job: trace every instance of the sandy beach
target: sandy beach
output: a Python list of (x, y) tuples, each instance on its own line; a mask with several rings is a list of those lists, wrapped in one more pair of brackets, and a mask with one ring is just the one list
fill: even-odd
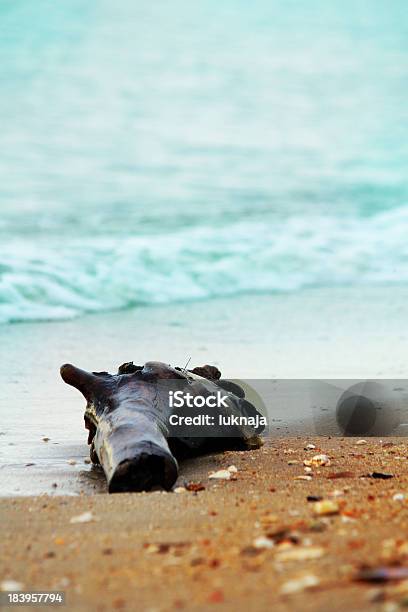
[[(202, 611), (397, 612), (408, 607), (408, 110), (408, 48), (406, 0), (326, 2), (135, 1), (55, 2), (0, 2), (0, 50), (3, 93), (0, 108), (0, 612), (5, 591), (64, 591), (69, 612), (133, 612)], [(181, 386), (196, 404), (173, 405)], [(254, 447), (246, 452), (231, 444), (233, 434)], [(210, 451), (183, 461), (186, 447)], [(190, 371), (189, 378), (165, 366)]]
[[(195, 460), (186, 465), (178, 485), (193, 481), (203, 490), (191, 491), (69, 497), (8, 498), (0, 501), (2, 532), (1, 578), (18, 582), (23, 590), (64, 590), (68, 610), (207, 610), (211, 609), (298, 610), (398, 610), (397, 605), (406, 605), (408, 594), (408, 551), (407, 444), (400, 439), (377, 440), (303, 438), (276, 439), (255, 452), (228, 452)], [(361, 567), (371, 568), (396, 566), (405, 567), (406, 580), (375, 582), (375, 574), (367, 581), (357, 581)], [(238, 469), (233, 480), (210, 480), (209, 473), (233, 465)], [(312, 458), (317, 454), (327, 455), (330, 465), (315, 466)], [(87, 512), (83, 524), (71, 521)], [(373, 477), (373, 473), (390, 475), (387, 479)], [(310, 471), (305, 472), (304, 460), (311, 463)]]
[[(3, 486), (0, 495), (72, 494), (104, 492), (104, 483), (85, 461), (90, 457), (83, 422), (84, 400), (78, 392), (64, 384), (59, 375), (61, 363), (69, 362), (88, 370), (115, 372), (121, 363), (132, 360), (136, 363), (157, 360), (183, 366), (191, 356), (191, 366), (207, 363), (217, 366), (226, 378), (281, 380), (280, 392), (270, 398), (269, 413), (270, 425), (268, 434), (272, 437), (336, 433), (331, 424), (319, 427), (310, 409), (307, 385), (304, 392), (293, 393), (292, 380), (331, 379), (335, 385), (337, 379), (408, 379), (408, 335), (404, 326), (407, 311), (408, 291), (400, 288), (391, 293), (378, 288), (345, 288), (336, 290), (311, 290), (290, 295), (253, 296), (138, 309), (53, 323), (0, 326), (0, 344), (4, 357), (0, 365), (0, 414), (0, 472)], [(295, 389), (302, 390), (298, 382)]]
[[(60, 381), (57, 368), (66, 360), (86, 368), (115, 370), (121, 361), (158, 359), (184, 364), (191, 355), (193, 362), (217, 364), (226, 376), (237, 378), (310, 377), (392, 377), (400, 380), (408, 373), (405, 359), (407, 339), (401, 320), (406, 308), (406, 293), (402, 290), (393, 296), (377, 290), (331, 292), (311, 291), (284, 299), (280, 296), (240, 298), (229, 310), (229, 300), (139, 310), (44, 325), (16, 325), (1, 329), (1, 341), (8, 359), (1, 364), (2, 393), (1, 454), (2, 497), (0, 504), (2, 530), (1, 581), (14, 580), (24, 589), (65, 590), (68, 610), (112, 610), (226, 609), (287, 610), (393, 610), (394, 601), (406, 601), (406, 581), (394, 581), (380, 585), (354, 581), (362, 564), (374, 567), (407, 562), (407, 494), (408, 472), (406, 438), (368, 438), (366, 445), (353, 438), (318, 436), (306, 430), (300, 411), (295, 420), (288, 414), (272, 423), (263, 449), (251, 452), (228, 452), (183, 462), (177, 486), (183, 488), (187, 482), (199, 483), (202, 491), (107, 495), (104, 475), (90, 465), (83, 420), (84, 398)], [(233, 465), (237, 467), (236, 480), (209, 480), (210, 472)], [(319, 515), (309, 497), (332, 501), (333, 516)], [(329, 457), (330, 465), (318, 467), (303, 464), (322, 452)], [(72, 518), (91, 512), (89, 523), (71, 523)], [(373, 471), (393, 475), (388, 480), (369, 477)]]

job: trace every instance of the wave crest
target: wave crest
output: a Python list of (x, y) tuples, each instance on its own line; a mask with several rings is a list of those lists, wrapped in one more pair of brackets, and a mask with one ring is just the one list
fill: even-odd
[(241, 221), (226, 227), (203, 227), (160, 235), (66, 239), (62, 245), (55, 239), (46, 243), (33, 239), (7, 241), (0, 248), (0, 323), (71, 318), (85, 313), (130, 308), (138, 305), (159, 304), (234, 295), (251, 292), (275, 292), (296, 291), (304, 287), (408, 282), (408, 246), (407, 242), (408, 206), (395, 210), (368, 218), (291, 217), (285, 220), (276, 219), (267, 223)]

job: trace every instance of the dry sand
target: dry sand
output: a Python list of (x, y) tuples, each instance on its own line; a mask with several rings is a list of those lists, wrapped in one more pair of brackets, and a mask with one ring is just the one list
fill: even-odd
[[(308, 438), (275, 439), (256, 452), (228, 452), (191, 461), (183, 466), (181, 480), (201, 482), (206, 489), (197, 492), (153, 493), (67, 497), (4, 498), (0, 502), (2, 533), (1, 578), (19, 581), (25, 590), (65, 590), (68, 610), (205, 610), (209, 609), (254, 610), (395, 610), (394, 602), (408, 603), (408, 581), (379, 584), (357, 583), (354, 579), (361, 565), (384, 566), (396, 563), (408, 566), (408, 449), (404, 439), (368, 439), (364, 445), (353, 439)], [(328, 454), (331, 465), (311, 467), (311, 480), (295, 480), (295, 476), (305, 476), (303, 461), (319, 453)], [(320, 496), (337, 504), (336, 514), (328, 516), (315, 515), (316, 503), (306, 500), (309, 495)], [(208, 480), (209, 471), (237, 466), (236, 480)], [(85, 512), (92, 512), (91, 522), (72, 524), (70, 519)], [(394, 476), (386, 480), (366, 477), (373, 472), (389, 473)], [(307, 443), (315, 443), (316, 449), (305, 450)], [(292, 589), (300, 591), (287, 594)]]

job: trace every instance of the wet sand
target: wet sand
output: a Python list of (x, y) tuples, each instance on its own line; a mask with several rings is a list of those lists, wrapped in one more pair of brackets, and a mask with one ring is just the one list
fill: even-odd
[[(180, 609), (329, 610), (395, 610), (389, 602), (407, 602), (408, 582), (369, 584), (353, 581), (363, 564), (374, 566), (398, 563), (408, 567), (408, 446), (403, 439), (368, 439), (366, 444), (359, 444), (357, 439), (297, 438), (272, 440), (260, 450), (251, 452), (228, 452), (191, 461), (185, 465), (178, 485), (191, 480), (206, 487), (197, 493), (190, 491), (68, 497), (3, 498), (0, 502), (2, 532), (1, 579), (16, 580), (26, 590), (65, 590), (68, 610), (169, 610)], [(334, 503), (335, 515), (317, 515), (316, 502), (307, 501), (307, 496), (319, 496)], [(209, 472), (231, 466), (237, 466), (236, 480), (209, 480)], [(330, 464), (305, 471), (303, 462), (322, 452), (330, 457)], [(89, 511), (93, 517), (90, 522), (71, 524), (70, 519)], [(374, 472), (392, 474), (388, 480), (367, 477)], [(311, 480), (296, 480), (297, 476), (310, 476)], [(317, 448), (307, 450), (306, 445), (311, 443)]]
[[(192, 366), (208, 363), (218, 366), (225, 377), (246, 379), (377, 378), (408, 379), (408, 336), (406, 329), (408, 290), (400, 289), (386, 292), (380, 288), (346, 288), (328, 291), (310, 290), (291, 295), (255, 296), (137, 309), (131, 311), (89, 316), (76, 320), (42, 324), (25, 324), (0, 327), (1, 360), (0, 365), (0, 495), (70, 494), (91, 493), (105, 490), (96, 473), (85, 461), (89, 455), (83, 423), (84, 400), (77, 391), (64, 384), (59, 376), (59, 366), (67, 361), (86, 369), (116, 371), (119, 364), (128, 361), (143, 363), (149, 360), (160, 360), (183, 367), (190, 356)], [(331, 424), (316, 429), (314, 415), (307, 414), (307, 393), (292, 395), (288, 402), (290, 388), (280, 388), (278, 407), (274, 397), (271, 401), (271, 435), (293, 435), (331, 432)]]

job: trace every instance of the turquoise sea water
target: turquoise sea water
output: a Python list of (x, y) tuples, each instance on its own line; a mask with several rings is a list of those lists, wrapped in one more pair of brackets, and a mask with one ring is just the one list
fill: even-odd
[(278, 0), (228, 0), (108, 2), (2, 0), (0, 12), (0, 323), (73, 317), (89, 312), (252, 292), (278, 292), (339, 285), (408, 283), (408, 25), (406, 0), (346, 0), (341, 2)]

